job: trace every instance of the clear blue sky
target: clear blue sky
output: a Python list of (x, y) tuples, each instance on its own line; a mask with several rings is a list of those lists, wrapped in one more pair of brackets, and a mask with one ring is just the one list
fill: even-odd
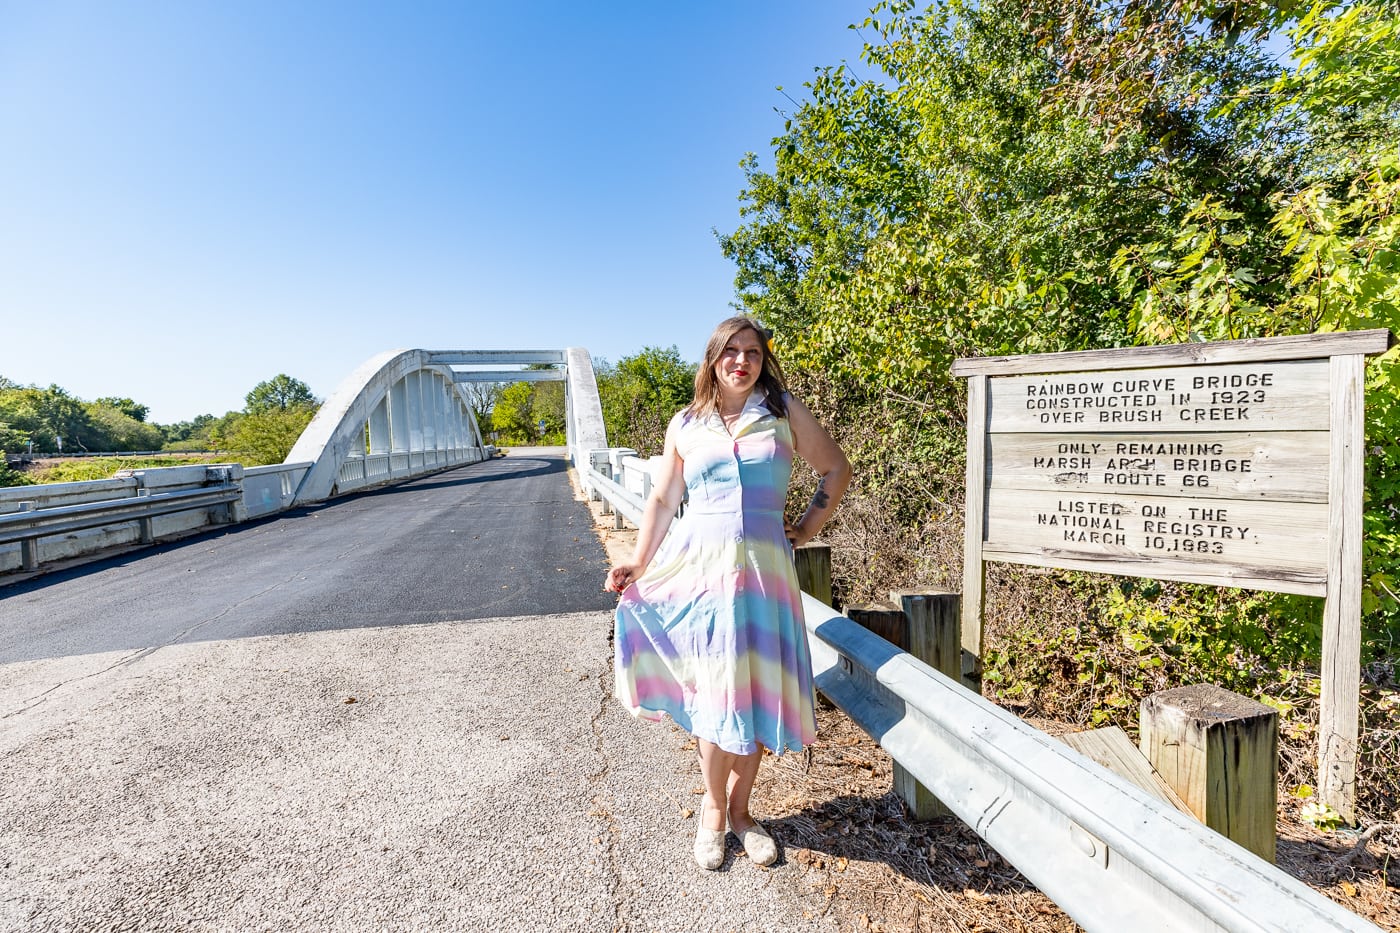
[(151, 407), (151, 420), (169, 422), (239, 408), (252, 385), (285, 371), (324, 397), (363, 359), (389, 348), (471, 349), (583, 346), (611, 360), (649, 345), (676, 346), (692, 360), (733, 297), (733, 267), (720, 255), (712, 231), (738, 225), (739, 160), (747, 150), (766, 155), (790, 104), (777, 85), (797, 96), (815, 66), (857, 60), (861, 39), (846, 26), (865, 18), (865, 0), (761, 0), (691, 3), (267, 2), (0, 0), (0, 374), (21, 383), (59, 384), (81, 397), (129, 396)]

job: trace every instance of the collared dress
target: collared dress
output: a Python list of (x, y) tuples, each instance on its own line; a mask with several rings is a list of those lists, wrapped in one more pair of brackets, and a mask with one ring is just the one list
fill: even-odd
[(668, 716), (692, 734), (732, 753), (749, 754), (764, 746), (776, 753), (799, 749), (815, 740), (813, 677), (792, 550), (784, 531), (784, 507), (793, 461), (793, 439), (789, 421), (772, 414), (761, 391), (753, 393), (731, 433), (717, 414), (700, 419), (680, 412), (672, 424), (689, 500), (644, 574), (622, 592), (615, 618), (615, 695), (634, 715), (655, 721)]

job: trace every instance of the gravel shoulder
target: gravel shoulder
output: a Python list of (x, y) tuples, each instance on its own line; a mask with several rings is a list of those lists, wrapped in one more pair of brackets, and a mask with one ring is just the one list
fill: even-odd
[(506, 930), (836, 930), (793, 881), (794, 869), (758, 870), (733, 849), (721, 872), (703, 872), (689, 856), (694, 819), (685, 811), (699, 772), (671, 727), (636, 722), (611, 699), (610, 615), (595, 612), (248, 638), (169, 646), (123, 663), (116, 656), (71, 658), (74, 677), (40, 701), (16, 706), (12, 699), (64, 673), (61, 661), (17, 662), (0, 667), (5, 727), (0, 739), (5, 785), (0, 815), (0, 930), (434, 930), (476, 927)]

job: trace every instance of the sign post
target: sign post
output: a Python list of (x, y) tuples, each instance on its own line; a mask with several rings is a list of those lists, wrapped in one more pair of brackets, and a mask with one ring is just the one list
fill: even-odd
[(1324, 597), (1319, 780), (1321, 798), (1353, 823), (1358, 716), (1365, 355), (1386, 352), (1394, 339), (1387, 329), (1361, 332), (954, 361), (952, 373), (969, 379), (967, 502), (962, 632), (973, 681), (980, 675), (986, 560), (1109, 573)]

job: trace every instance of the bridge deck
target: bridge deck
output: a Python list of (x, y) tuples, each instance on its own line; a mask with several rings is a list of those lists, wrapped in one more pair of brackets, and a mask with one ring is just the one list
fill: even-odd
[(599, 591), (603, 559), (582, 504), (573, 500), (558, 456), (538, 454), (485, 463), (220, 535), (207, 536), (0, 590), (0, 760), (5, 761), (0, 811), (0, 929), (398, 929), (833, 929), (831, 921), (807, 920), (792, 869), (764, 872), (732, 856), (726, 871), (705, 874), (689, 858), (696, 765), (677, 734), (632, 720), (611, 698), (610, 599)]
[(572, 497), (562, 456), (549, 450), (507, 457), (285, 513), (276, 518), (0, 588), (0, 662), (245, 636), (603, 609), (614, 601), (600, 589), (607, 560), (595, 539), (586, 507)]

